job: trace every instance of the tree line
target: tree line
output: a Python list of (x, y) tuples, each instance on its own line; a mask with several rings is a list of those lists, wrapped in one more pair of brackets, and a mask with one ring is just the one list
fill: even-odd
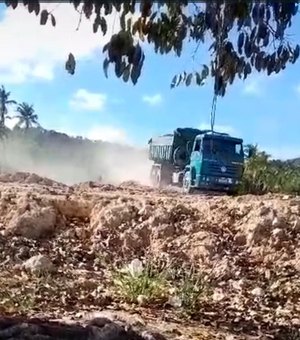
[(277, 193), (296, 194), (300, 194), (300, 166), (295, 162), (299, 159), (284, 161), (271, 159), (271, 155), (270, 155), (264, 151), (259, 150), (256, 145), (248, 145), (245, 149), (251, 148), (252, 154), (245, 162), (245, 168), (240, 189), (240, 194), (256, 194)]
[[(6, 124), (7, 119), (17, 118), (18, 120), (15, 127), (21, 128), (28, 129), (35, 126), (39, 126), (38, 120), (38, 116), (35, 112), (33, 105), (31, 105), (25, 102), (19, 103), (12, 99), (11, 98), (11, 92), (7, 91), (3, 85), (2, 85), (0, 89), (0, 130), (1, 136), (5, 132), (6, 128)], [(16, 114), (12, 116), (9, 115), (8, 107), (15, 106), (15, 110)]]

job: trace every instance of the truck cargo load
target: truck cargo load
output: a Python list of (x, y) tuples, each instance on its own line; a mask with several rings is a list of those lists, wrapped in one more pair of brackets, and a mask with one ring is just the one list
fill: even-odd
[(167, 162), (178, 166), (182, 166), (188, 163), (190, 154), (192, 149), (192, 144), (196, 136), (204, 133), (209, 130), (202, 130), (191, 128), (177, 128), (172, 134), (168, 134), (152, 138), (149, 142), (149, 159), (159, 163), (163, 163)]

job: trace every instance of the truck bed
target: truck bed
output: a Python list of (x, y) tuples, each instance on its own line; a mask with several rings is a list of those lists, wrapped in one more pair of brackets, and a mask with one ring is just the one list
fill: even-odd
[(185, 150), (188, 142), (192, 143), (197, 135), (203, 133), (204, 131), (198, 129), (190, 128), (177, 128), (172, 134), (168, 134), (152, 138), (148, 143), (149, 145), (149, 159), (154, 161), (158, 163), (165, 163), (167, 162), (173, 164), (174, 159), (173, 158), (173, 154), (176, 148), (181, 147)]

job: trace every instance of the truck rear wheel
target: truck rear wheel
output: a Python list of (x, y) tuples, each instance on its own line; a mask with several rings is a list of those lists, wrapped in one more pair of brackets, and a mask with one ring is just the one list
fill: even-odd
[(153, 187), (158, 188), (161, 186), (161, 169), (155, 166), (151, 168), (151, 183)]
[(154, 180), (154, 187), (157, 188), (161, 188), (161, 171), (159, 170), (157, 170)]

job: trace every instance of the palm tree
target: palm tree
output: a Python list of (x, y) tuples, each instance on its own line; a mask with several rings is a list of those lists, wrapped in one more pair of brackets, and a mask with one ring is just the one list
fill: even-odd
[(19, 121), (17, 124), (18, 127), (25, 126), (25, 129), (28, 129), (34, 125), (39, 126), (38, 119), (38, 115), (34, 113), (34, 110), (33, 105), (30, 105), (24, 102), (20, 104), (18, 104), (17, 111), (19, 114), (14, 117), (19, 119)]
[(8, 111), (7, 107), (8, 105), (17, 104), (16, 101), (12, 100), (9, 100), (10, 94), (11, 94), (10, 92), (6, 92), (5, 87), (2, 85), (0, 89), (0, 126), (2, 126), (2, 128), (5, 124), (5, 119), (7, 115)]
[(259, 153), (258, 148), (258, 146), (253, 144), (248, 144), (244, 145), (244, 151), (247, 158), (250, 158), (255, 156)]

